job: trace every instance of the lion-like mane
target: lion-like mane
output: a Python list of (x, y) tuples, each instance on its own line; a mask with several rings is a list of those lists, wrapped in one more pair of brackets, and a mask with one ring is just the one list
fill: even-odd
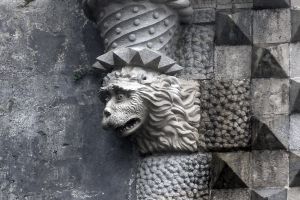
[(143, 79), (143, 72), (136, 75), (132, 74), (133, 68), (123, 68), (121, 72), (114, 72), (118, 76), (113, 78), (111, 73), (110, 79), (120, 80), (126, 78), (128, 82), (135, 82), (141, 85), (136, 91), (138, 95), (140, 95), (147, 107), (148, 113), (148, 117), (140, 131), (132, 136), (135, 138), (141, 152), (144, 153), (156, 152), (175, 151), (197, 151), (199, 140), (199, 134), (198, 130), (200, 121), (200, 95), (198, 82), (192, 81), (187, 81), (181, 80), (175, 77), (160, 74), (154, 75), (151, 81)]
[(136, 139), (142, 153), (151, 152), (176, 150), (187, 151), (196, 151), (199, 138), (198, 130), (200, 119), (200, 107), (198, 87), (195, 87), (195, 84), (187, 85), (189, 84), (182, 84), (176, 77), (166, 76), (165, 78), (161, 79), (159, 84), (155, 83), (155, 82), (140, 89), (139, 92), (144, 100), (146, 100), (148, 109), (149, 110), (147, 123), (144, 125), (144, 129), (138, 134), (136, 134)]

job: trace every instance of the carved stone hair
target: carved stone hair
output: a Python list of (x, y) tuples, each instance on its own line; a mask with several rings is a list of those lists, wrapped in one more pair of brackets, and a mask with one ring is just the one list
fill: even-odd
[[(180, 80), (175, 77), (142, 70), (142, 68), (136, 67), (126, 67), (108, 74), (104, 82), (104, 87), (116, 84), (120, 87), (129, 87), (123, 82), (134, 82), (138, 85), (135, 89), (136, 95), (140, 96), (148, 111), (147, 119), (140, 130), (133, 137), (135, 138), (140, 150), (142, 153), (172, 151), (197, 151), (198, 148), (199, 136), (198, 130), (200, 121), (200, 94), (198, 84), (197, 82)], [(147, 80), (142, 77), (147, 75)], [(140, 72), (136, 73), (137, 69), (140, 69)], [(128, 88), (123, 89), (128, 91)]]

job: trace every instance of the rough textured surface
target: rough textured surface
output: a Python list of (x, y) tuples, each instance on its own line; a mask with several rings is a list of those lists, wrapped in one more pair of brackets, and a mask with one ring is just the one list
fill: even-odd
[(253, 113), (257, 116), (261, 115), (284, 114), (289, 114), (289, 83), (288, 79), (253, 79), (251, 85), (251, 95), (252, 109)]
[(246, 8), (252, 8), (253, 6), (253, 0), (233, 0), (233, 6), (236, 8), (241, 8), (239, 9)]
[[(0, 165), (0, 199), (9, 200), (25, 199), (32, 200), (68, 200), (123, 199), (136, 200), (134, 193), (136, 183), (132, 174), (137, 161), (129, 142), (117, 138), (111, 133), (102, 131), (99, 125), (103, 108), (96, 97), (98, 87), (96, 78), (87, 76), (78, 83), (73, 82), (73, 70), (86, 67), (95, 62), (95, 57), (103, 53), (95, 28), (84, 17), (79, 7), (79, 1), (63, 0), (2, 0), (0, 10)], [(300, 91), (298, 51), (299, 39), (299, 0), (254, 0), (254, 10), (252, 0), (191, 0), (193, 7), (197, 9), (191, 21), (184, 25), (177, 51), (178, 59), (185, 69), (180, 76), (189, 79), (214, 79), (205, 90), (201, 133), (206, 133), (208, 150), (219, 150), (217, 158), (221, 166), (216, 180), (211, 195), (214, 200), (249, 200), (252, 195), (252, 200), (286, 200), (286, 192), (289, 200), (299, 200), (299, 119)], [(249, 95), (249, 86), (252, 93), (251, 98), (253, 115), (252, 128), (249, 132), (249, 102), (243, 97)], [(238, 83), (243, 78), (247, 79), (241, 86), (224, 89), (227, 84), (232, 85), (231, 79)], [(135, 20), (129, 22), (135, 27), (141, 26), (146, 22)], [(293, 10), (282, 8), (285, 2), (290, 2)], [(252, 132), (252, 146), (244, 149), (249, 139)], [(244, 48), (240, 46), (231, 46), (242, 42), (250, 45)], [(222, 45), (215, 47), (214, 40), (219, 38)], [(245, 111), (245, 121), (236, 113)], [(216, 19), (215, 12), (226, 13)], [(242, 90), (241, 94), (230, 94), (237, 89)], [(185, 161), (174, 159), (181, 163), (176, 165), (179, 169)], [(251, 86), (249, 82), (250, 70), (253, 78)], [(190, 173), (191, 179), (201, 171)], [(255, 56), (251, 58), (251, 45)], [(219, 36), (214, 37), (215, 27)], [(247, 40), (241, 39), (241, 35), (247, 36)], [(218, 114), (219, 109), (227, 115)], [(232, 115), (232, 120), (223, 120)], [(164, 159), (173, 159), (164, 154)], [(257, 64), (250, 68), (248, 63)], [(152, 158), (162, 158), (158, 154)], [(176, 1), (180, 4), (188, 1)], [(168, 188), (172, 192), (177, 188)], [(288, 145), (293, 150), (286, 150)], [(248, 43), (253, 39), (255, 44)], [(147, 192), (138, 190), (140, 194)], [(206, 198), (207, 189), (203, 193)], [(233, 125), (232, 130), (227, 124)]]
[(300, 1), (298, 0), (291, 0), (291, 7), (294, 8), (299, 9), (300, 7)]
[(296, 10), (291, 10), (291, 25), (292, 29), (291, 36), (291, 42), (300, 42), (300, 10), (298, 9)]
[(290, 188), (288, 191), (288, 200), (298, 200), (299, 199), (300, 191), (300, 187), (295, 187), (297, 188)]
[(216, 45), (250, 45), (252, 41), (252, 12), (249, 10), (244, 10), (246, 11), (241, 11), (233, 13), (232, 10), (230, 13), (229, 11), (225, 12), (217, 12), (216, 17)]
[(212, 78), (213, 74), (213, 65), (214, 59), (213, 61), (214, 53), (213, 43), (214, 35), (214, 27), (210, 25), (204, 26), (194, 25), (189, 26), (184, 26), (178, 44), (178, 49), (175, 54), (179, 65), (183, 66), (185, 68), (179, 76), (183, 78), (194, 79), (207, 79)]
[(300, 150), (300, 114), (292, 114), (290, 118), (290, 135), (289, 139), (290, 149), (293, 150)]
[(248, 145), (250, 138), (249, 126), (250, 102), (250, 80), (240, 80), (226, 81), (212, 80), (210, 81), (203, 81), (200, 83), (201, 87), (201, 104), (202, 116), (200, 126), (200, 133), (204, 134), (206, 147), (211, 150), (224, 150), (234, 148), (242, 148)]
[(257, 45), (253, 47), (252, 62), (252, 74), (251, 74), (253, 78), (288, 78), (289, 74), (290, 66), (289, 52), (290, 54), (289, 44), (285, 43), (284, 44), (276, 45)]
[(288, 185), (289, 168), (288, 153), (284, 151), (253, 151), (251, 160), (252, 178), (252, 188), (275, 187), (284, 187)]
[(195, 154), (163, 155), (149, 156), (141, 160), (137, 177), (137, 196), (139, 200), (154, 200), (158, 199), (181, 200), (208, 200), (209, 195), (208, 191), (209, 171), (210, 156), (206, 154), (197, 153)]
[(254, 11), (253, 24), (253, 42), (256, 43), (280, 43), (289, 42), (291, 37), (290, 9), (282, 9), (274, 10), (276, 9), (272, 10), (264, 10)]
[(250, 185), (251, 169), (250, 164), (250, 152), (245, 152), (239, 151), (241, 152), (214, 153), (213, 158), (211, 170), (212, 171), (210, 180), (212, 189), (227, 189), (248, 188)]
[(287, 198), (287, 190), (282, 188), (263, 188), (261, 189), (256, 189), (251, 191), (251, 200), (263, 200), (261, 199), (268, 200), (286, 200)]
[(299, 69), (300, 63), (300, 43), (296, 43), (294, 44), (290, 44), (290, 76), (291, 78), (300, 77), (300, 67)]
[(92, 77), (87, 77), (78, 83), (74, 82), (73, 70), (88, 66), (93, 63), (96, 56), (102, 52), (101, 44), (97, 38), (97, 34), (91, 24), (87, 22), (78, 1), (70, 0), (47, 0), (33, 1), (24, 7), (24, 1), (18, 0), (0, 0), (0, 7), (0, 125), (0, 199), (7, 200), (25, 199), (36, 200), (41, 199), (54, 200), (92, 200), (125, 199), (131, 198), (130, 186), (132, 182), (133, 169), (136, 162), (129, 141), (117, 139), (112, 133), (102, 131), (100, 124), (102, 107), (97, 97), (98, 81)]
[(196, 8), (214, 8), (216, 5), (216, 1), (218, 0), (191, 0), (192, 4), (193, 7)]
[(211, 195), (211, 200), (250, 200), (251, 198), (250, 191), (247, 189), (226, 189), (228, 190), (222, 189), (224, 190), (212, 190)]
[(298, 77), (296, 78), (290, 79), (290, 88), (289, 94), (290, 94), (289, 98), (290, 108), (290, 112), (291, 114), (296, 113), (300, 113), (300, 82), (300, 78)]
[(193, 24), (204, 23), (211, 23), (215, 21), (215, 10), (212, 8), (205, 8), (201, 9), (196, 9), (194, 10), (193, 19)]
[(253, 117), (251, 126), (252, 132), (251, 130), (252, 136), (252, 146), (251, 144), (252, 149), (259, 150), (269, 149), (271, 150), (282, 149), (287, 150), (289, 145), (289, 115), (272, 115), (270, 116), (261, 116)]
[(292, 187), (299, 187), (300, 185), (300, 152), (298, 151), (291, 151), (289, 155), (289, 186)]
[(245, 79), (249, 79), (251, 75), (251, 59), (252, 47), (250, 46), (219, 46), (215, 47), (215, 58), (214, 56), (215, 64), (215, 79), (220, 80), (224, 80)]

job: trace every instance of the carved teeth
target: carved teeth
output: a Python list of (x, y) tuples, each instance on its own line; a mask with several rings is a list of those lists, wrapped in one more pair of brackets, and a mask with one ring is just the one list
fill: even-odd
[(116, 129), (117, 132), (119, 132), (123, 133), (134, 128), (134, 126), (135, 128), (137, 124), (138, 125), (140, 121), (138, 118), (133, 118), (132, 120), (131, 118), (128, 122), (124, 123), (126, 124), (117, 128)]

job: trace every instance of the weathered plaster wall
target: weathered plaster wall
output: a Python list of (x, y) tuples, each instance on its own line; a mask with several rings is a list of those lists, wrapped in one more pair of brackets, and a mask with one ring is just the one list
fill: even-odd
[(102, 45), (98, 38), (96, 30), (83, 14), (79, 1), (69, 0), (49, 0), (29, 1), (27, 6), (23, 0), (0, 0), (0, 7), (0, 200), (7, 200), (23, 199), (38, 200), (42, 199), (87, 200), (128, 199), (131, 195), (132, 174), (135, 167), (135, 158), (131, 145), (128, 141), (118, 139), (112, 134), (102, 130), (100, 124), (102, 107), (96, 95), (99, 84), (95, 77), (87, 76), (82, 80), (75, 83), (73, 73), (75, 69), (88, 66), (93, 63), (96, 56), (102, 53)]
[[(1, 0), (0, 5), (0, 180), (0, 199), (73, 199), (110, 199), (114, 200), (134, 199), (133, 176), (137, 159), (129, 141), (120, 139), (101, 129), (100, 123), (102, 107), (96, 96), (99, 81), (95, 77), (87, 76), (78, 82), (73, 81), (73, 70), (89, 66), (102, 51), (96, 30), (84, 17), (79, 5), (80, 1), (68, 0), (43, 0), (30, 2), (25, 6), (22, 0)], [(176, 55), (179, 62), (185, 69), (181, 76), (186, 78), (199, 80), (202, 87), (202, 130), (205, 135), (207, 151), (214, 153), (215, 168), (222, 166), (213, 176), (211, 197), (215, 200), (258, 200), (263, 198), (273, 200), (298, 200), (300, 188), (299, 123), (299, 75), (300, 29), (299, 0), (193, 0), (193, 5), (196, 10), (193, 20), (193, 25), (183, 25)], [(242, 115), (232, 119), (227, 123), (229, 116)], [(223, 100), (217, 101), (221, 94), (226, 94)]]

